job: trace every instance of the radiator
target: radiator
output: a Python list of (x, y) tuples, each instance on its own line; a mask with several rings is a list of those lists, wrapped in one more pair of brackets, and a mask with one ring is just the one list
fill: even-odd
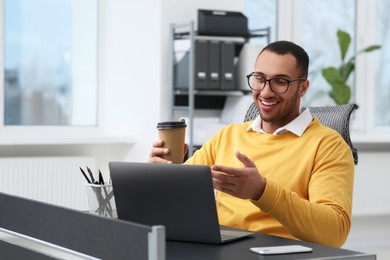
[(57, 205), (79, 210), (87, 210), (88, 206), (87, 197), (84, 185), (86, 181), (80, 171), (79, 167), (86, 169), (86, 165), (95, 171), (96, 165), (96, 157), (13, 157), (11, 158), (0, 158), (0, 192), (11, 194)]

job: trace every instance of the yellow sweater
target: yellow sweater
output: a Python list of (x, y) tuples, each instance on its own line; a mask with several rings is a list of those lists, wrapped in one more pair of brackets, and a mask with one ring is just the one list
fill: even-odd
[(220, 224), (291, 238), (339, 247), (344, 243), (350, 230), (351, 222), (352, 199), (354, 175), (354, 165), (352, 153), (349, 147), (337, 132), (320, 124), (318, 119), (314, 119), (301, 137), (288, 132), (279, 135), (275, 135), (256, 132), (251, 130), (247, 131), (252, 122), (233, 124), (224, 128), (218, 133), (190, 158), (185, 163), (190, 164), (202, 164), (211, 166), (215, 164), (243, 167), (241, 163), (235, 156), (237, 149), (254, 161), (261, 175), (265, 177), (267, 181), (264, 193), (258, 201), (245, 200), (237, 198), (222, 192), (218, 192), (216, 198)]

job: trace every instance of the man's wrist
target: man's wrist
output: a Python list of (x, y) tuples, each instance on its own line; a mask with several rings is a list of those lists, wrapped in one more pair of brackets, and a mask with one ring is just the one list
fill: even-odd
[(259, 192), (254, 196), (255, 197), (251, 199), (254, 201), (255, 201), (259, 200), (262, 196), (265, 190), (266, 184), (266, 179), (265, 177), (261, 177), (261, 184), (260, 182), (261, 186), (259, 188)]

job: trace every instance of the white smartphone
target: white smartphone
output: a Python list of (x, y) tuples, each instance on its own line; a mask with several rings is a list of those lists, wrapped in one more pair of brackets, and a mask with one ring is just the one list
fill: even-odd
[(250, 250), (251, 252), (263, 255), (280, 254), (298, 253), (307, 252), (312, 252), (313, 250), (312, 248), (304, 246), (298, 245), (288, 245), (286, 246), (281, 246), (261, 247), (251, 247)]

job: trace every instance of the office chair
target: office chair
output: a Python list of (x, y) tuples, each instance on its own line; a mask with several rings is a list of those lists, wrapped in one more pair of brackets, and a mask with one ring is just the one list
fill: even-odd
[[(354, 109), (359, 107), (355, 104), (348, 104), (344, 105), (329, 106), (313, 107), (309, 107), (311, 114), (319, 120), (322, 124), (331, 128), (337, 131), (343, 138), (350, 147), (354, 158), (355, 165), (359, 164), (358, 163), (358, 153), (351, 142), (349, 129), (350, 117)], [(255, 104), (256, 103), (252, 103), (246, 113), (244, 120), (244, 122), (250, 121), (255, 119), (259, 114), (259, 112)]]

